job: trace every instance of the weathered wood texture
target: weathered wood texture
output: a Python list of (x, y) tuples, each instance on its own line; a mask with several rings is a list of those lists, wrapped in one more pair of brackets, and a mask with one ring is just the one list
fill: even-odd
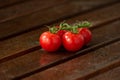
[[(10, 1), (6, 0), (2, 1), (2, 0), (0, 2), (0, 80), (9, 80), (13, 79), (17, 80), (21, 79), (26, 80), (120, 80), (120, 48), (119, 50), (120, 44), (120, 8), (119, 10), (120, 5), (120, 1), (118, 0), (59, 0), (61, 1), (55, 0), (14, 0)], [(68, 52), (65, 50), (61, 48), (58, 52), (50, 53), (47, 52), (43, 50), (39, 44), (39, 37), (41, 33), (49, 29), (43, 25), (52, 25), (59, 24), (59, 23), (64, 20), (70, 24), (74, 24), (76, 20), (86, 20), (91, 21), (93, 25), (89, 28), (92, 32), (93, 36), (92, 40), (88, 45), (83, 47), (82, 49), (77, 52)]]
[(92, 52), (90, 52), (84, 55), (78, 57), (67, 62), (57, 66), (50, 68), (49, 69), (42, 72), (40, 72), (27, 78), (23, 79), (24, 80), (34, 80), (32, 79), (41, 80), (39, 79), (44, 80), (50, 80), (48, 79), (55, 80), (78, 80), (76, 79), (81, 80), (87, 80), (88, 78), (97, 74), (99, 74), (107, 70), (107, 69), (111, 69), (113, 67), (120, 66), (120, 56), (119, 52), (120, 52), (119, 46), (120, 48), (120, 41), (115, 43), (114, 43), (108, 46), (106, 46), (102, 48), (96, 50)]
[[(66, 17), (71, 17), (69, 16), (77, 14), (86, 10), (92, 9), (94, 7), (95, 9), (95, 6), (101, 6), (101, 8), (106, 2), (107, 5), (107, 2), (110, 3), (109, 1), (106, 1), (105, 3), (103, 1), (101, 2), (98, 1), (98, 2), (95, 0), (97, 2), (91, 1), (86, 1), (82, 0), (84, 1), (78, 0), (72, 0), (72, 1), (59, 5), (54, 6), (43, 10), (40, 10), (36, 12), (30, 14), (27, 13), (30, 12), (31, 12), (31, 8), (33, 12), (35, 10), (42, 7), (34, 8), (37, 6), (39, 6), (39, 4), (35, 6), (31, 6), (30, 9), (28, 6), (24, 8), (24, 6), (25, 6), (27, 5), (22, 5), (23, 9), (17, 10), (15, 15), (15, 13), (13, 14), (11, 13), (13, 12), (8, 12), (12, 14), (8, 14), (5, 15), (3, 12), (3, 16), (4, 15), (7, 16), (6, 15), (10, 16), (9, 18), (13, 18), (12, 17), (12, 15), (14, 15), (13, 17), (17, 17), (15, 18), (11, 19), (7, 21), (5, 21), (2, 23), (0, 23), (1, 28), (0, 29), (0, 30), (4, 30), (5, 31), (1, 31), (0, 34), (1, 35), (0, 38), (2, 40), (6, 38), (12, 37), (12, 36), (23, 33), (23, 32), (28, 31), (32, 29), (36, 29), (34, 28), (39, 27), (42, 25), (42, 26), (52, 22), (56, 21), (60, 19), (66, 19)], [(57, 0), (52, 0), (57, 2), (54, 3), (59, 3), (64, 1), (64, 2), (67, 0), (62, 0), (58, 2)], [(47, 5), (48, 3), (45, 4), (45, 2), (46, 1), (42, 0), (44, 2), (44, 5), (49, 6), (50, 6), (50, 2), (49, 5)], [(26, 15), (18, 17), (17, 16), (21, 15), (23, 14), (27, 14), (29, 15)], [(41, 0), (37, 0), (37, 1), (33, 1), (34, 3), (38, 1), (41, 1)], [(83, 2), (83, 5), (80, 4)], [(18, 5), (17, 8), (20, 8)], [(113, 5), (113, 1), (111, 1), (112, 3)], [(53, 1), (51, 4), (52, 5)], [(41, 6), (44, 7), (45, 7), (45, 6)], [(28, 5), (30, 5), (29, 3)], [(72, 12), (71, 10), (72, 8)], [(11, 27), (12, 25), (12, 29)], [(13, 11), (14, 13), (14, 10)], [(28, 11), (25, 11), (26, 10)], [(22, 27), (24, 28), (21, 28)]]
[(88, 80), (119, 80), (120, 78), (119, 73), (120, 75), (120, 65), (119, 67), (112, 69), (106, 72), (94, 77)]
[[(38, 29), (24, 34), (19, 36), (14, 37), (10, 39), (2, 41), (0, 44), (1, 51), (2, 55), (0, 57), (0, 61), (3, 60), (4, 60), (4, 58), (14, 55), (16, 55), (16, 56), (25, 52), (27, 52), (31, 51), (32, 48), (32, 51), (34, 47), (36, 49), (37, 46), (39, 46), (39, 42), (38, 41), (40, 34), (44, 31), (48, 30), (47, 27), (42, 27)], [(101, 9), (97, 10), (81, 15), (79, 15), (70, 19), (66, 20), (70, 23), (74, 23), (76, 21), (74, 20), (79, 20), (86, 19), (90, 21), (95, 25), (97, 24), (101, 24), (105, 22), (108, 22), (115, 19), (119, 19), (120, 15), (119, 16), (120, 11), (118, 10), (117, 9), (117, 7), (120, 7), (120, 4), (114, 4), (116, 5), (106, 7)], [(104, 14), (104, 15), (102, 14), (103, 12)], [(116, 9), (117, 11), (116, 13)], [(111, 16), (112, 15), (114, 16)], [(16, 46), (13, 46), (14, 45)]]
[[(42, 68), (46, 65), (50, 65), (48, 64), (54, 61), (55, 63), (55, 61), (57, 62), (63, 58), (68, 57), (75, 54), (76, 53), (66, 54), (69, 52), (63, 51), (57, 53), (51, 54), (46, 52), (41, 49), (38, 50), (27, 54), (26, 54), (22, 56), (8, 61), (3, 63), (1, 63), (0, 70), (4, 70), (6, 71), (4, 71), (5, 75), (1, 75), (1, 77), (4, 76), (7, 78), (8, 76), (8, 78), (12, 78), (21, 76), (26, 75), (29, 73), (31, 73), (37, 70), (39, 71), (39, 69), (42, 70), (41, 68)], [(108, 41), (113, 38), (119, 37), (120, 32), (119, 30), (120, 22), (118, 19), (118, 21), (111, 23), (111, 24), (96, 28), (97, 29), (92, 30), (93, 35), (93, 39), (89, 45), (82, 50), (86, 50), (87, 48), (91, 48), (92, 46), (97, 45), (103, 42), (104, 41)], [(3, 72), (1, 71), (0, 74), (3, 74)], [(17, 70), (20, 69), (19, 71)], [(10, 76), (11, 75), (13, 76)]]
[(17, 4), (22, 3), (26, 1), (29, 1), (27, 0), (0, 0), (0, 8), (2, 8), (9, 7), (9, 6)]

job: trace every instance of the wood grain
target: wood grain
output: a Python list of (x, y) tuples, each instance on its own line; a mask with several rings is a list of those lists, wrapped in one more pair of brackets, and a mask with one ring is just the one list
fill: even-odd
[(120, 80), (120, 75), (119, 77), (120, 71), (120, 65), (119, 67), (112, 69), (106, 72), (94, 77), (89, 79), (90, 80)]
[[(37, 70), (39, 71), (39, 69), (43, 68), (45, 66), (49, 66), (49, 64), (53, 62), (63, 60), (61, 59), (66, 58), (70, 56), (76, 54), (70, 53), (68, 55), (68, 52), (64, 50), (63, 51), (59, 51), (56, 53), (48, 53), (41, 49), (38, 50), (33, 52), (32, 52), (17, 58), (15, 58), (6, 62), (0, 64), (1, 65), (0, 68), (0, 75), (1, 75), (0, 77), (11, 79), (16, 77), (21, 76), (25, 74), (31, 73)], [(119, 30), (120, 20), (119, 20), (117, 21), (116, 21), (110, 24), (102, 26), (103, 27), (97, 27), (97, 28), (92, 30), (93, 35), (93, 39), (89, 45), (83, 48), (83, 50), (87, 50), (86, 49), (98, 44), (111, 39), (119, 36), (120, 32)]]
[[(9, 0), (11, 1), (5, 0), (1, 0), (0, 3), (0, 80), (120, 80), (120, 48), (119, 50), (120, 44), (120, 8), (119, 10), (120, 4), (120, 0), (59, 0), (61, 1), (55, 0)], [(49, 29), (43, 25), (49, 25), (51, 26), (59, 24), (59, 23), (64, 20), (70, 24), (74, 24), (76, 20), (87, 20), (93, 23), (90, 29), (92, 32), (92, 38), (91, 42), (80, 50), (76, 52), (68, 52), (62, 47), (56, 52), (51, 53), (44, 51), (41, 47), (39, 43), (39, 37), (41, 33)]]
[[(15, 56), (25, 54), (29, 52), (34, 50), (38, 46), (37, 50), (38, 48), (39, 50), (39, 44), (38, 40), (41, 33), (44, 31), (49, 30), (45, 27), (40, 26), (42, 27), (40, 28), (32, 31), (19, 36), (17, 36), (13, 38), (0, 42), (0, 50), (1, 48), (0, 52), (2, 53), (0, 56), (0, 62), (2, 62), (12, 58), (15, 58), (13, 57), (11, 56)], [(92, 11), (88, 13), (81, 15), (79, 15), (75, 17), (68, 19), (67, 22), (72, 23), (74, 23), (76, 19), (77, 20), (82, 20), (86, 19), (91, 22), (94, 24), (92, 25), (96, 25), (101, 24), (107, 22), (109, 22), (111, 20), (118, 19), (120, 17), (119, 12), (120, 14), (120, 10), (119, 10), (116, 8), (120, 6), (119, 2), (118, 4), (104, 8), (98, 10)], [(117, 9), (117, 13), (116, 11)], [(103, 14), (104, 12), (104, 16)]]
[[(98, 2), (98, 4), (96, 0), (96, 2), (91, 2), (93, 1), (89, 2), (89, 1), (84, 2), (84, 5), (81, 5), (81, 2), (83, 1), (78, 0), (75, 0), (68, 2), (66, 6), (66, 4), (63, 5), (59, 5), (55, 7), (50, 8), (40, 11), (30, 14), (24, 16), (18, 17), (14, 19), (6, 21), (7, 22), (0, 23), (1, 28), (0, 29), (0, 40), (3, 40), (8, 38), (13, 37), (15, 36), (23, 33), (34, 29), (47, 24), (50, 23), (54, 22), (54, 21), (66, 19), (68, 17), (72, 17), (70, 16), (75, 15), (84, 11), (89, 10), (97, 6), (102, 6), (104, 4), (108, 4), (109, 2), (109, 1), (105, 3), (103, 2)], [(22, 14), (26, 13), (28, 12), (25, 12)], [(112, 2), (111, 2), (112, 4), (114, 3)], [(72, 8), (72, 12), (71, 10)], [(12, 29), (11, 27), (12, 25)]]
[(0, 16), (1, 14), (0, 19), (0, 23), (10, 20), (11, 20), (18, 17), (28, 15), (32, 13), (34, 13), (38, 11), (42, 12), (41, 11), (41, 10), (49, 8), (49, 9), (54, 6), (63, 4), (64, 3), (68, 1), (66, 0), (62, 0), (58, 2), (58, 0), (31, 0), (18, 4), (8, 7), (0, 9)]
[(7, 7), (17, 4), (27, 1), (29, 0), (0, 0), (0, 8), (4, 8)]
[(105, 71), (107, 69), (111, 69), (113, 67), (120, 66), (120, 53), (119, 55), (120, 50), (119, 49), (120, 45), (120, 41), (115, 43), (114, 43), (110, 45), (103, 47), (94, 51), (90, 52), (89, 53), (78, 57), (67, 62), (56, 66), (48, 69), (42, 72), (40, 72), (36, 74), (31, 76), (24, 79), (22, 80), (34, 80), (32, 79), (40, 80), (38, 79), (45, 80), (50, 80), (48, 79), (57, 80), (87, 80), (87, 78), (95, 73), (95, 74)]

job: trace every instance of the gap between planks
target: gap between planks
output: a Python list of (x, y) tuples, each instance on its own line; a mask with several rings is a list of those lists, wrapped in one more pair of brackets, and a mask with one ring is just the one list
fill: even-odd
[(5, 40), (10, 38), (15, 37), (21, 34), (23, 34), (30, 31), (35, 30), (39, 28), (41, 27), (39, 26), (48, 25), (49, 25), (57, 22), (62, 20), (71, 18), (72, 17), (78, 16), (78, 15), (86, 13), (92, 11), (102, 8), (104, 8), (104, 7), (113, 5), (118, 2), (117, 0), (117, 2), (106, 4), (100, 6), (90, 9), (87, 10), (82, 12), (81, 11), (73, 14), (70, 14), (69, 16), (57, 18), (56, 20), (49, 21), (46, 23), (47, 22), (42, 23), (38, 26), (35, 26), (30, 28), (26, 30), (27, 29), (20, 31), (14, 33), (16, 34), (10, 34), (6, 36), (0, 38), (0, 41)]
[[(120, 41), (120, 37), (116, 37), (116, 38), (111, 39), (107, 41), (105, 41), (99, 44), (95, 45), (91, 47), (78, 52), (73, 55), (70, 56), (65, 58), (60, 59), (60, 60), (50, 64), (39, 69), (32, 71), (29, 73), (24, 74), (20, 76), (18, 76), (12, 79), (15, 80), (20, 80), (24, 78), (28, 77), (39, 72), (43, 71), (52, 67), (58, 65), (62, 63), (64, 63), (71, 60), (75, 58), (83, 55), (88, 52), (92, 51), (96, 49), (98, 49), (105, 46), (109, 45), (118, 41)], [(84, 79), (86, 77), (90, 77), (88, 78), (93, 77), (93, 75), (96, 75), (94, 74), (102, 70), (108, 71), (110, 69), (115, 67), (120, 66), (120, 64), (118, 64), (120, 61), (120, 60), (113, 62), (112, 64), (106, 65), (101, 69), (98, 70), (93, 72), (94, 73), (91, 73), (80, 78), (78, 79)], [(109, 67), (109, 69), (105, 69), (108, 68)]]
[[(5, 61), (7, 61), (16, 57), (22, 56), (23, 55), (27, 53), (28, 52), (28, 53), (34, 51), (34, 50), (38, 50), (40, 48), (39, 45), (35, 45), (37, 46), (30, 48), (27, 50), (22, 51), (14, 54), (15, 55), (10, 55), (5, 57), (0, 60), (1, 63)], [(103, 19), (103, 22), (97, 23), (97, 25), (100, 24), (98, 25), (108, 23), (112, 21), (115, 21), (120, 18), (115, 18), (117, 17), (113, 18), (111, 20), (111, 18), (104, 21)], [(24, 53), (25, 51), (26, 53)], [(14, 57), (13, 58), (13, 56), (14, 56)]]
[[(19, 71), (18, 70), (16, 74), (18, 74), (16, 76), (18, 76), (18, 75), (23, 75), (23, 74), (26, 74), (27, 72), (29, 73), (36, 70), (39, 70), (41, 67), (38, 66), (36, 66), (37, 68), (31, 69), (29, 71), (24, 71), (24, 72), (22, 72), (22, 74), (19, 74)], [(86, 48), (86, 49), (83, 50), (89, 49), (90, 47), (91, 51), (95, 50), (93, 49), (93, 50), (91, 48), (92, 47), (98, 44), (97, 43), (101, 43), (104, 40), (104, 41), (107, 41), (108, 40), (109, 41), (109, 39), (112, 39), (110, 37), (112, 37), (112, 36), (108, 35), (109, 36), (109, 39), (104, 37), (105, 39), (102, 40), (102, 41), (100, 40), (99, 42), (95, 43), (93, 42), (93, 46)], [(119, 26), (119, 24), (118, 25), (112, 24), (112, 25), (110, 24), (106, 26), (106, 28), (105, 28), (105, 26), (102, 26), (102, 27), (98, 27), (99, 28), (97, 32), (100, 30), (101, 31), (102, 29), (106, 29), (106, 28), (110, 27), (110, 30), (112, 30), (111, 28), (112, 28), (112, 26)], [(21, 61), (20, 62), (21, 58), (18, 58), (19, 59), (19, 61), (15, 59), (14, 60), (17, 63), (15, 64), (17, 66), (19, 65), (20, 66), (20, 64), (19, 64)], [(17, 70), (17, 67), (14, 68), (13, 69), (11, 73), (13, 72), (14, 74), (15, 70)], [(26, 65), (25, 67), (23, 67), (23, 68), (28, 68), (26, 67), (27, 65), (26, 64), (30, 62), (25, 62), (25, 64), (22, 64), (22, 65)], [(10, 65), (15, 62), (12, 62), (12, 60), (11, 60), (11, 64), (9, 63), (9, 65), (7, 66), (12, 67)], [(117, 34), (117, 33), (113, 33), (114, 35), (113, 36), (117, 36), (118, 37), (118, 35), (115, 35), (115, 34)], [(54, 61), (60, 61), (61, 59), (54, 60)], [(115, 32), (116, 31), (116, 29), (113, 30), (113, 32)], [(8, 71), (9, 71), (9, 69), (10, 69), (11, 72), (11, 68), (8, 69), (7, 67)], [(40, 51), (39, 52), (35, 52), (40, 54)], [(26, 54), (27, 56), (29, 56), (29, 54)], [(35, 54), (36, 55), (35, 53), (31, 53), (31, 54)], [(49, 66), (49, 63), (46, 66)], [(107, 29), (107, 32), (109, 29)], [(103, 31), (102, 33), (104, 33)], [(98, 35), (100, 35), (100, 33)], [(70, 56), (69, 54), (68, 56)], [(30, 60), (28, 59), (28, 61)], [(37, 62), (36, 60), (35, 62)], [(54, 63), (53, 61), (52, 63)], [(6, 64), (8, 64), (7, 62)], [(42, 69), (44, 68), (42, 67)], [(11, 75), (8, 73), (9, 75)], [(95, 30), (96, 33), (96, 30)], [(104, 36), (104, 35), (101, 35)], [(116, 37), (113, 37), (116, 38)], [(102, 45), (105, 46), (105, 45)], [(21, 66), (22, 69), (22, 66)], [(111, 27), (110, 26), (111, 25)], [(34, 63), (34, 61), (33, 62)], [(16, 69), (14, 70), (14, 69)], [(118, 23), (118, 22), (117, 22)], [(117, 27), (116, 27), (117, 28)], [(114, 41), (113, 42), (114, 42)], [(112, 43), (112, 42), (111, 42)], [(106, 45), (107, 45), (107, 44)], [(102, 46), (101, 47), (102, 47)], [(82, 50), (81, 50), (82, 51)], [(42, 52), (41, 53), (42, 53)], [(82, 53), (82, 52), (81, 52)], [(43, 54), (44, 54), (44, 53)], [(83, 55), (84, 55), (84, 54)], [(25, 58), (25, 57), (24, 57)], [(23, 59), (23, 58), (22, 59)], [(31, 58), (30, 58), (31, 59)], [(63, 58), (62, 58), (63, 59)], [(17, 62), (16, 61), (17, 61)], [(62, 61), (61, 61), (62, 62)], [(34, 64), (33, 64), (34, 65)], [(2, 65), (1, 65), (2, 66)], [(5, 66), (4, 66), (5, 67)], [(45, 67), (45, 66), (44, 66)], [(19, 67), (20, 68), (20, 67)], [(5, 70), (6, 70), (6, 69)], [(6, 73), (7, 74), (7, 73)], [(12, 75), (13, 76), (13, 75)], [(15, 75), (14, 76), (15, 76)]]
[[(11, 6), (18, 4), (28, 1), (28, 0), (13, 0), (9, 2), (9, 0), (4, 0), (4, 1), (2, 0), (0, 1), (0, 9), (2, 9), (2, 8), (10, 7)], [(2, 3), (1, 1), (3, 1)], [(30, 0), (29, 1), (30, 1)]]

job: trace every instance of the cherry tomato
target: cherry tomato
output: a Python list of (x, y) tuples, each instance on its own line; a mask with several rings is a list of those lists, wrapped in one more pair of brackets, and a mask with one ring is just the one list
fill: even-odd
[(64, 48), (69, 51), (73, 51), (71, 52), (77, 51), (81, 49), (84, 43), (84, 39), (82, 35), (77, 33), (73, 33), (69, 31), (65, 33), (62, 38)]
[(64, 30), (61, 30), (56, 33), (62, 38), (62, 36), (68, 31)]
[(92, 38), (92, 34), (90, 30), (87, 28), (79, 28), (78, 31), (79, 29), (79, 33), (83, 35), (84, 39), (84, 43), (85, 45), (89, 43), (90, 42)]
[(60, 48), (62, 41), (61, 43), (61, 39), (59, 35), (52, 33), (48, 31), (43, 33), (42, 33), (39, 40), (40, 42), (41, 47), (45, 50), (49, 52), (53, 52), (58, 50)]
[[(62, 39), (62, 37), (64, 34), (64, 33), (68, 32), (65, 30), (60, 30), (55, 34), (58, 34)], [(55, 27), (59, 29), (60, 27), (61, 26), (57, 26)]]

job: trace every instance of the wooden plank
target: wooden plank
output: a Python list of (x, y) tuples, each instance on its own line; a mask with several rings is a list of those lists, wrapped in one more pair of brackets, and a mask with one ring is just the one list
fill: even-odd
[[(0, 75), (1, 75), (0, 77), (4, 79), (4, 78), (11, 79), (19, 76), (23, 76), (25, 73), (25, 75), (31, 72), (34, 72), (34, 70), (38, 70), (38, 72), (40, 68), (41, 70), (44, 66), (48, 66), (51, 63), (57, 61), (62, 60), (62, 59), (75, 54), (76, 53), (72, 54), (73, 53), (69, 54), (66, 54), (69, 52), (63, 51), (59, 51), (56, 53), (51, 54), (44, 51), (45, 50), (40, 49), (38, 50), (25, 55), (15, 58), (6, 62), (0, 64), (1, 65), (0, 68)], [(93, 34), (93, 41), (92, 39), (91, 44), (88, 44), (90, 45), (82, 49), (84, 50), (98, 44), (102, 42), (107, 41), (112, 38), (118, 37), (120, 33), (119, 29), (120, 21), (118, 21), (111, 23), (111, 24), (100, 27), (97, 28), (92, 30)]]
[(29, 1), (27, 0), (0, 0), (0, 8), (8, 7), (12, 5), (20, 3), (25, 1)]
[(113, 44), (109, 45), (89, 53), (85, 55), (82, 55), (65, 63), (58, 65), (54, 67), (48, 69), (42, 72), (40, 72), (24, 79), (22, 80), (34, 80), (32, 79), (40, 80), (38, 79), (45, 80), (50, 80), (48, 79), (57, 80), (86, 80), (90, 77), (88, 76), (92, 76), (92, 75), (106, 71), (108, 69), (114, 68), (115, 67), (120, 66), (120, 52), (119, 54), (120, 50), (119, 48), (120, 46), (120, 41), (118, 42), (117, 42)]
[(42, 12), (40, 11), (47, 8), (50, 8), (54, 6), (62, 4), (68, 1), (66, 0), (62, 0), (58, 2), (57, 0), (50, 0), (52, 1), (46, 0), (30, 0), (28, 1), (27, 1), (23, 3), (18, 4), (8, 7), (0, 9), (0, 16), (1, 14), (0, 19), (0, 23), (13, 19), (21, 16), (26, 15), (37, 12), (38, 11)]
[(119, 67), (112, 69), (106, 72), (94, 77), (89, 79), (90, 80), (120, 80), (120, 65)]
[[(64, 18), (64, 19), (69, 16), (70, 17), (71, 15), (75, 15), (86, 10), (90, 10), (92, 8), (96, 6), (101, 6), (99, 5), (103, 6), (101, 5), (106, 3), (99, 2), (97, 4), (97, 0), (95, 4), (94, 1), (92, 4), (92, 0), (90, 4), (89, 3), (88, 5), (89, 1), (87, 1), (83, 4), (85, 5), (81, 5), (81, 1), (79, 0), (74, 0), (69, 2), (68, 1), (67, 5), (65, 4), (63, 5), (59, 5), (55, 7), (49, 9), (49, 8), (45, 10), (40, 11), (27, 15), (23, 16), (7, 21), (0, 24), (1, 28), (0, 26), (0, 40), (15, 36), (16, 35), (23, 33), (27, 31), (29, 31), (39, 27), (42, 25), (47, 24), (45, 23), (50, 23)], [(119, 11), (117, 7), (116, 9)], [(110, 1), (106, 2), (107, 3), (110, 3), (108, 2)], [(72, 12), (71, 10), (72, 8)], [(24, 28), (21, 28), (22, 27)]]
[[(3, 53), (0, 56), (0, 62), (3, 62), (12, 58), (16, 56), (17, 56), (27, 53), (31, 51), (34, 51), (32, 50), (37, 48), (35, 47), (40, 48), (36, 46), (39, 46), (39, 41), (38, 43), (39, 36), (42, 32), (47, 30), (47, 28), (46, 27), (42, 27), (40, 28), (32, 31), (19, 36), (17, 36), (13, 38), (0, 42), (0, 53)], [(77, 16), (73, 18), (71, 18), (68, 20), (66, 20), (70, 23), (74, 23), (75, 20), (82, 20), (86, 19), (90, 21), (91, 23), (92, 21), (94, 25), (97, 24), (97, 25), (101, 23), (108, 22), (111, 20), (115, 19), (120, 17), (120, 10), (117, 11), (117, 8), (120, 7), (120, 4), (115, 4), (117, 5), (114, 5), (104, 8), (97, 10), (81, 15)], [(104, 16), (103, 14), (104, 12)]]

